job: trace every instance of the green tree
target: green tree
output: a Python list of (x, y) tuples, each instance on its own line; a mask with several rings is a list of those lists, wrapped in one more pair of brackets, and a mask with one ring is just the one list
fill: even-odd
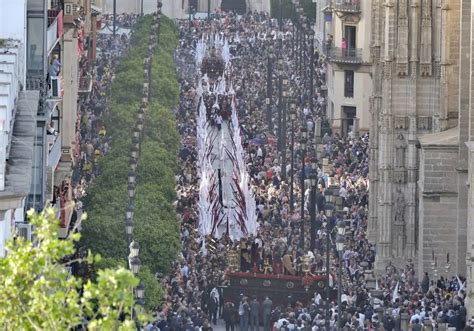
[[(134, 303), (132, 288), (138, 285), (138, 280), (125, 268), (99, 270), (95, 281), (83, 281), (69, 274), (64, 265), (59, 262), (74, 253), (74, 246), (81, 236), (77, 232), (65, 240), (58, 240), (59, 221), (55, 219), (55, 212), (51, 207), (39, 214), (30, 211), (27, 216), (35, 229), (33, 242), (18, 238), (7, 243), (7, 256), (0, 261), (0, 330), (68, 330), (87, 322), (88, 330), (137, 330), (132, 317)], [(100, 260), (99, 256), (93, 256), (89, 253), (87, 263)]]

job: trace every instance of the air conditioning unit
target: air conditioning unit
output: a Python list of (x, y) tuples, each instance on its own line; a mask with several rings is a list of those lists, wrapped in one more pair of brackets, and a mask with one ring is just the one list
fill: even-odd
[(75, 19), (79, 18), (79, 5), (77, 0), (64, 0), (64, 10), (63, 23), (69, 24), (73, 24)]
[(61, 82), (60, 77), (51, 77), (51, 97), (56, 98), (61, 98)]
[(32, 228), (31, 224), (27, 223), (16, 223), (16, 231), (18, 235), (18, 236), (22, 237), (27, 240), (31, 241), (32, 237)]

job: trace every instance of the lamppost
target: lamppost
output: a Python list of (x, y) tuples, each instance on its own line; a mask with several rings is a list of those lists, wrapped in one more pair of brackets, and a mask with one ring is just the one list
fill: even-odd
[(281, 152), (282, 150), (282, 122), (283, 92), (283, 60), (281, 56), (281, 54), (279, 54), (278, 59), (278, 151)]
[(188, 1), (189, 23), (189, 32), (191, 32), (192, 22), (192, 10), (191, 1), (189, 0)]
[(134, 229), (134, 225), (135, 225), (132, 217), (127, 217), (125, 222), (126, 232), (128, 239), (129, 242), (133, 241), (132, 240), (132, 236)]
[(144, 286), (142, 282), (140, 282), (135, 291), (136, 297), (139, 300), (143, 300), (144, 298), (144, 294), (145, 290)]
[(311, 231), (310, 238), (311, 241), (310, 246), (311, 251), (315, 250), (316, 230), (316, 195), (317, 181), (318, 177), (317, 176), (316, 171), (313, 166), (313, 168), (310, 175), (311, 191), (310, 204), (310, 213), (311, 223), (310, 227)]
[[(325, 209), (325, 214), (327, 218), (326, 227), (326, 282), (325, 287), (326, 293), (325, 298), (326, 296), (326, 312), (329, 312), (330, 308), (329, 306), (330, 302), (330, 288), (329, 284), (330, 274), (330, 240), (331, 232), (329, 226), (333, 214), (334, 208), (334, 204), (335, 198), (333, 195), (332, 189), (326, 189), (324, 193), (326, 203), (324, 207)], [(326, 329), (329, 330), (330, 325), (329, 316), (330, 315), (326, 314)]]
[(295, 132), (294, 123), (296, 119), (296, 106), (294, 98), (292, 98), (290, 105), (290, 109), (291, 131), (291, 144), (290, 146), (291, 158), (290, 187), (290, 212), (292, 215), (294, 208), (294, 146)]
[(272, 65), (274, 53), (273, 45), (272, 47), (271, 43), (271, 36), (269, 33), (267, 36), (267, 47), (268, 51), (267, 66), (267, 96), (266, 100), (267, 110), (267, 122), (269, 127), (269, 131), (273, 131), (273, 124), (271, 106), (272, 108), (272, 99), (271, 99), (273, 91), (272, 82)]
[(337, 224), (337, 233), (338, 233), (336, 241), (336, 247), (338, 254), (339, 258), (338, 279), (338, 313), (337, 330), (341, 330), (342, 310), (341, 295), (342, 297), (342, 263), (343, 251), (345, 243), (345, 236), (344, 238), (346, 228), (345, 227), (345, 222), (341, 219)]
[(302, 59), (303, 63), (302, 68), (303, 72), (303, 79), (305, 90), (307, 87), (307, 38), (306, 40), (309, 23), (304, 21), (306, 20), (304, 18), (302, 23), (303, 29), (302, 28), (303, 34), (303, 39), (302, 46), (303, 44), (302, 53)]
[(281, 165), (282, 163), (282, 170), (283, 170), (281, 174), (282, 180), (286, 180), (286, 168), (287, 160), (286, 156), (287, 148), (287, 97), (288, 80), (283, 78), (282, 104), (282, 144), (282, 149), (281, 154), (282, 160)]
[(305, 233), (304, 228), (304, 211), (305, 189), (305, 184), (304, 186), (305, 178), (305, 163), (307, 136), (307, 130), (303, 125), (300, 131), (300, 144), (302, 164), (301, 179), (300, 189), (301, 199), (301, 210), (300, 219), (301, 217), (300, 223), (301, 228), (300, 241), (301, 247), (304, 251), (304, 237)]
[(116, 35), (116, 0), (113, 0), (113, 37), (117, 36)]
[(313, 29), (311, 28), (310, 28), (308, 34), (309, 32), (310, 46), (310, 83), (309, 90), (310, 108), (312, 115), (314, 111), (314, 60), (315, 62), (314, 53), (314, 38), (315, 34)]
[(210, 19), (210, 12), (211, 2), (212, 1), (208, 0), (207, 5), (207, 17), (209, 21)]

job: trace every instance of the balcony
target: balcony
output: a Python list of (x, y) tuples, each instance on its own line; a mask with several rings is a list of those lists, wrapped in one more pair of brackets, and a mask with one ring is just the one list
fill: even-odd
[(360, 11), (360, 0), (336, 0), (333, 7), (336, 12), (347, 13), (359, 13)]
[(362, 49), (351, 48), (343, 49), (339, 47), (328, 47), (325, 53), (328, 58), (330, 62), (334, 63), (343, 64), (362, 64)]

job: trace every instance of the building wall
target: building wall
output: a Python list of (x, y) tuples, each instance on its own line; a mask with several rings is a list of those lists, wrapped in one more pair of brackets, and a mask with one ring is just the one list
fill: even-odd
[(474, 264), (474, 145), (473, 141), (474, 119), (474, 55), (474, 3), (471, 3), (471, 7), (466, 9), (466, 10), (470, 9), (470, 18), (464, 28), (471, 32), (468, 44), (469, 72), (468, 78), (464, 81), (468, 86), (468, 106), (467, 108), (469, 112), (469, 142), (466, 143), (469, 158), (468, 167), (467, 184), (466, 186), (468, 193), (466, 197), (467, 231), (466, 245), (467, 249), (466, 258), (466, 274), (467, 280), (466, 282), (468, 294), (467, 307), (468, 312), (467, 313), (468, 318), (474, 316), (474, 272), (473, 268)]
[(78, 64), (77, 45), (78, 41), (73, 29), (65, 29), (63, 40), (63, 51), (62, 55), (63, 71), (64, 93), (62, 105), (61, 124), (60, 131), (63, 151), (62, 160), (67, 162), (72, 159), (72, 152), (71, 148), (75, 140), (75, 134), (77, 115), (78, 85)]
[[(331, 115), (333, 120), (332, 125), (333, 129), (337, 131), (341, 129), (341, 120), (344, 116), (342, 111), (342, 107), (347, 106), (351, 106), (356, 107), (356, 116), (359, 120), (359, 130), (369, 132), (370, 120), (369, 107), (370, 109), (369, 99), (372, 93), (372, 81), (369, 72), (365, 72), (357, 71), (357, 68), (333, 66), (329, 66), (330, 70), (328, 85), (328, 97), (334, 106), (334, 111)], [(356, 69), (354, 72), (354, 98), (349, 98), (344, 96), (345, 80), (345, 74), (344, 69)]]
[[(333, 35), (333, 47), (341, 47), (345, 26), (356, 26), (356, 48), (362, 49), (362, 59), (363, 65), (343, 64), (338, 64), (328, 61), (328, 94), (330, 113), (333, 119), (332, 126), (334, 131), (339, 131), (343, 125), (341, 119), (345, 117), (342, 111), (342, 107), (347, 106), (356, 107), (356, 117), (359, 122), (359, 130), (369, 132), (370, 122), (370, 99), (372, 92), (371, 65), (365, 65), (370, 62), (371, 58), (370, 50), (371, 40), (371, 1), (362, 1), (359, 14), (353, 16), (338, 12), (333, 11), (332, 16), (332, 23), (326, 23), (322, 22), (316, 23), (317, 36), (324, 38), (324, 33)], [(350, 70), (354, 71), (354, 98), (348, 98), (344, 97), (345, 76), (345, 70)], [(322, 4), (317, 4), (317, 9), (322, 10), (330, 1), (322, 1)], [(317, 14), (321, 21), (325, 15)]]
[[(15, 223), (24, 223), (24, 208), (16, 208), (14, 209), (9, 209), (0, 211), (0, 258), (4, 258), (6, 253), (5, 246), (7, 240), (11, 239), (15, 232)], [(21, 205), (24, 207), (24, 199), (22, 199)]]
[[(457, 112), (454, 106), (445, 101), (448, 95), (452, 92), (447, 82), (457, 70), (459, 59), (453, 51), (459, 43), (459, 34), (449, 30), (459, 19), (459, 0), (446, 0), (441, 7), (435, 1), (406, 0), (387, 1), (372, 0), (372, 41), (374, 92), (372, 96), (371, 152), (370, 163), (371, 180), (369, 228), (369, 236), (377, 245), (376, 267), (381, 271), (389, 260), (401, 266), (409, 259), (420, 261), (416, 258), (421, 242), (417, 246), (417, 241), (423, 241), (419, 229), (424, 227), (420, 223), (428, 218), (422, 213), (428, 213), (427, 208), (420, 208), (423, 202), (418, 200), (419, 196), (417, 182), (423, 173), (419, 167), (419, 152), (415, 145), (419, 136), (429, 133), (441, 132), (450, 128), (448, 114)], [(402, 231), (403, 241), (393, 241), (394, 233)], [(398, 215), (400, 225), (396, 224), (397, 212), (402, 205), (404, 212), (403, 218)], [(397, 165), (398, 156), (403, 157), (403, 165)], [(452, 224), (459, 234), (459, 221)], [(404, 197), (397, 200), (397, 192), (402, 192)]]
[[(163, 5), (162, 10), (164, 14), (172, 18), (186, 18), (188, 7), (188, 0), (162, 0)], [(140, 13), (141, 7), (141, 0), (116, 0), (117, 13)], [(270, 12), (270, 0), (252, 0), (247, 2), (249, 10), (265, 11)], [(156, 11), (157, 0), (143, 0), (144, 13), (148, 14)], [(113, 13), (113, 0), (102, 0), (102, 5), (103, 13), (109, 14)], [(208, 0), (198, 0), (198, 11), (203, 12), (207, 12), (208, 6)], [(211, 12), (220, 7), (222, 0), (210, 0)]]
[(26, 60), (26, 0), (18, 0), (14, 1), (6, 0), (0, 0), (0, 39), (13, 39), (18, 40), (21, 44), (20, 48), (20, 53), (22, 65), (21, 83), (25, 86), (26, 72), (25, 68)]
[[(420, 195), (419, 199), (420, 221), (418, 248), (418, 274), (422, 275), (424, 271), (429, 273), (431, 279), (435, 279), (432, 264), (434, 255), (437, 263), (438, 276), (451, 276), (458, 267), (458, 263), (464, 263), (464, 256), (458, 256), (456, 249), (457, 232), (452, 230), (457, 227), (457, 201), (458, 201), (456, 173), (457, 157), (457, 144), (455, 145), (438, 147), (434, 146), (422, 147), (420, 162)], [(450, 269), (446, 269), (447, 253), (450, 257)]]

